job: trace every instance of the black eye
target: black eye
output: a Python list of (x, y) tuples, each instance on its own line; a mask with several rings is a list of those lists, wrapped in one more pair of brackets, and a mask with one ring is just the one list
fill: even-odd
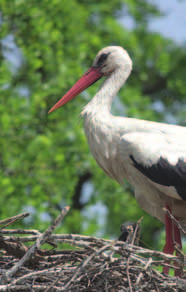
[(105, 54), (107, 53), (102, 53), (99, 58), (97, 62), (97, 65), (98, 67), (102, 65), (106, 60), (109, 54), (110, 53)]

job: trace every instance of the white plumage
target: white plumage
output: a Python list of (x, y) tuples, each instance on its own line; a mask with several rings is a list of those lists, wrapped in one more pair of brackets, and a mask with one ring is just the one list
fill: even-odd
[(166, 224), (166, 229), (167, 239), (164, 251), (168, 253), (172, 253), (174, 248), (173, 243), (174, 239), (181, 247), (181, 241), (178, 228), (165, 216), (164, 207), (168, 207), (172, 213), (179, 221), (183, 227), (186, 223), (186, 128), (184, 127), (130, 118), (118, 117), (114, 116), (110, 113), (112, 102), (117, 93), (128, 77), (132, 68), (132, 62), (127, 52), (121, 47), (112, 46), (102, 49), (95, 58), (93, 65), (72, 88), (49, 112), (53, 111), (66, 103), (94, 82), (103, 76), (107, 77), (100, 90), (83, 110), (82, 115), (84, 118), (84, 128), (91, 151), (98, 164), (102, 167), (106, 174), (120, 183), (123, 184), (126, 178), (134, 188), (135, 196), (140, 206), (148, 212)]

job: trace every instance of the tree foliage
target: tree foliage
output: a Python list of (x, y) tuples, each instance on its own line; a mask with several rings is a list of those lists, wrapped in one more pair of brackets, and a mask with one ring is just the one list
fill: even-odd
[[(0, 186), (1, 191), (0, 206), (1, 218), (14, 215), (20, 212), (30, 210), (32, 214), (32, 221), (25, 220), (22, 224), (35, 226), (44, 229), (48, 220), (51, 220), (64, 205), (69, 204), (73, 206), (62, 230), (66, 232), (97, 234), (99, 227), (97, 216), (90, 216), (96, 203), (106, 206), (106, 221), (102, 232), (104, 236), (118, 236), (120, 224), (126, 220), (138, 220), (140, 216), (145, 215), (143, 230), (150, 230), (142, 237), (147, 244), (152, 244), (152, 235), (161, 225), (158, 221), (149, 216), (139, 208), (133, 196), (133, 192), (127, 183), (124, 191), (118, 184), (109, 179), (96, 164), (89, 151), (83, 130), (83, 124), (79, 116), (81, 110), (87, 101), (87, 96), (92, 96), (98, 88), (99, 84), (88, 89), (87, 94), (82, 94), (64, 108), (50, 115), (46, 114), (50, 108), (69, 88), (91, 64), (96, 54), (102, 47), (110, 45), (119, 45), (127, 49), (133, 60), (133, 72), (125, 87), (119, 92), (120, 100), (124, 105), (123, 110), (127, 116), (165, 122), (171, 116), (179, 123), (185, 125), (185, 109), (181, 106), (186, 95), (186, 85), (185, 81), (186, 67), (186, 53), (184, 47), (179, 47), (170, 40), (148, 30), (148, 18), (153, 17), (158, 17), (160, 13), (157, 8), (146, 0), (110, 0), (106, 1), (76, 0), (49, 0), (36, 1), (16, 0), (12, 1), (0, 0), (0, 9), (1, 15), (0, 86), (1, 100), (0, 109), (1, 121), (0, 144)], [(134, 28), (130, 31), (120, 25), (117, 19), (121, 12), (130, 16), (134, 23)], [(82, 191), (86, 182), (91, 182), (93, 189), (88, 202), (82, 202)], [(9, 37), (18, 48), (17, 56), (13, 49), (7, 45)], [(119, 114), (116, 103), (113, 108), (114, 113)], [(12, 55), (17, 63), (13, 66), (11, 59)]]

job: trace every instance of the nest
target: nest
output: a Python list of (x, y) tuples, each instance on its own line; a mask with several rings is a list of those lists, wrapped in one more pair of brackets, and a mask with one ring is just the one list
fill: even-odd
[[(65, 207), (52, 225), (43, 233), (36, 230), (27, 230), (5, 229), (6, 226), (30, 214), (26, 213), (0, 221), (1, 226), (0, 233), (0, 291), (43, 291), (47, 292), (62, 291), (120, 291), (133, 292), (152, 291), (179, 292), (186, 291), (186, 280), (184, 276), (179, 278), (164, 275), (155, 268), (158, 266), (167, 266), (184, 271), (184, 256), (181, 252), (179, 257), (165, 254), (164, 253), (146, 249), (134, 245), (135, 239), (135, 231), (131, 243), (114, 240), (107, 240), (94, 237), (68, 234), (53, 234), (54, 230), (68, 212), (69, 207)], [(71, 245), (74, 249), (57, 249), (58, 243), (66, 243)], [(53, 248), (48, 249), (40, 247), (45, 243), (49, 244)]]

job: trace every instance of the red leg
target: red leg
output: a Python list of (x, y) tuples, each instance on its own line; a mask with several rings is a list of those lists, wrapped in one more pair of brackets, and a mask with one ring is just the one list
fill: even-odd
[[(166, 214), (165, 215), (165, 224), (166, 238), (166, 242), (164, 247), (163, 252), (169, 254), (173, 254), (174, 250), (173, 237), (173, 226), (171, 218)], [(164, 266), (163, 271), (164, 274), (168, 274), (169, 270), (169, 267), (165, 267)], [(171, 211), (168, 205), (164, 206), (171, 212)]]
[[(180, 248), (181, 250), (182, 248), (182, 244), (180, 231), (179, 229), (175, 223), (173, 223), (174, 231), (174, 240)], [(180, 270), (176, 270), (175, 272), (175, 276), (181, 277), (182, 276), (182, 272)], [(178, 256), (178, 252), (176, 252), (177, 257)], [(177, 217), (176, 219), (178, 219)]]

